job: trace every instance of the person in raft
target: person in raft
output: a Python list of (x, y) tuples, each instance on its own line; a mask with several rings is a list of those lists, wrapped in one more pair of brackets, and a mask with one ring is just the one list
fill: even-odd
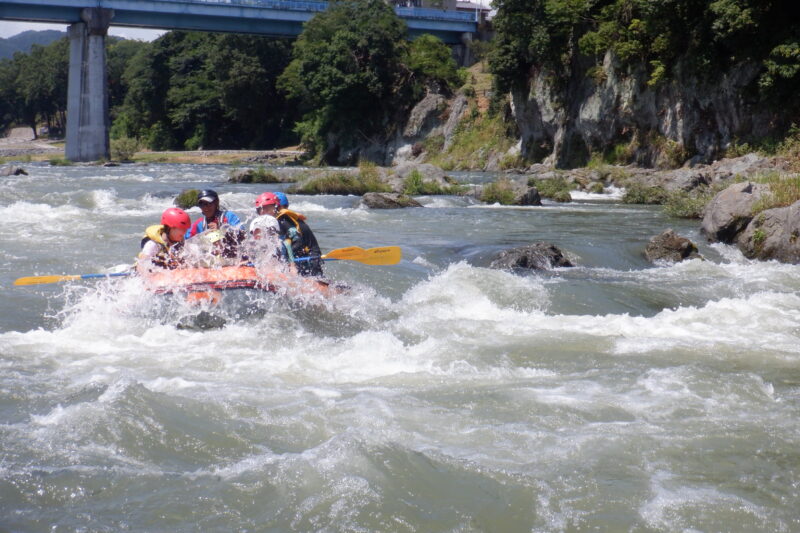
[(265, 261), (270, 262), (279, 261), (283, 264), (287, 264), (290, 271), (296, 274), (297, 270), (292, 256), (291, 247), (281, 240), (279, 232), (279, 223), (273, 216), (265, 214), (259, 216), (252, 220), (249, 227), (250, 237), (246, 242), (246, 253), (258, 265)]
[(218, 194), (213, 190), (203, 190), (198, 193), (198, 205), (200, 208), (203, 216), (196, 220), (185, 233), (185, 240), (205, 231), (211, 229), (220, 229), (224, 224), (236, 229), (241, 229), (242, 223), (237, 215), (230, 211), (220, 209), (220, 203)]
[(145, 234), (141, 241), (141, 250), (137, 258), (136, 267), (139, 272), (152, 270), (154, 268), (161, 268), (174, 269), (181, 265), (181, 254), (185, 233), (192, 223), (189, 216), (183, 209), (172, 207), (165, 210), (162, 214), (160, 224), (150, 226), (146, 229)]
[(298, 272), (304, 276), (323, 276), (321, 252), (314, 234), (306, 222), (306, 216), (288, 209), (289, 202), (287, 196), (281, 192), (271, 193), (278, 198), (279, 206), (275, 216), (280, 224), (281, 234), (284, 239), (290, 240), (293, 254), (295, 259), (311, 257), (313, 259), (297, 262)]

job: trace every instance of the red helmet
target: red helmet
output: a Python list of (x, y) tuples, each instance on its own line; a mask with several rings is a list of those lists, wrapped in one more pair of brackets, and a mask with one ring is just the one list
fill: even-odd
[(176, 207), (171, 207), (164, 211), (161, 218), (161, 224), (173, 228), (179, 228), (185, 230), (189, 229), (191, 226), (191, 221), (189, 215), (181, 209)]
[(279, 206), (280, 202), (277, 196), (273, 193), (269, 192), (265, 192), (258, 196), (255, 202), (256, 208), (263, 207), (268, 205), (272, 205)]

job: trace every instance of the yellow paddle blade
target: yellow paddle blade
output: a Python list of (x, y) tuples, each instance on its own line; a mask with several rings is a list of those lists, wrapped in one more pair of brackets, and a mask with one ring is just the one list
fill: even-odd
[(359, 247), (350, 247), (333, 250), (322, 256), (323, 259), (331, 259), (355, 261), (369, 265), (392, 265), (396, 264), (401, 260), (402, 254), (400, 247), (394, 246), (389, 246), (385, 247), (377, 247), (368, 249), (364, 249)]
[(326, 259), (353, 260), (358, 261), (364, 257), (365, 250), (363, 248), (355, 246), (343, 248), (333, 250), (323, 255), (322, 258)]
[(24, 277), (16, 279), (13, 284), (16, 285), (26, 285), (45, 284), (80, 279), (81, 275), (50, 275), (46, 276), (40, 276)]
[(402, 257), (402, 252), (400, 247), (396, 246), (388, 246), (384, 247), (377, 247), (364, 250), (365, 254), (363, 258), (359, 260), (361, 263), (369, 265), (393, 265), (399, 263)]

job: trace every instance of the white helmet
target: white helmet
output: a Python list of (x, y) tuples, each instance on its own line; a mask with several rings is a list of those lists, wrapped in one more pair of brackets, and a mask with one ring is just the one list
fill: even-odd
[(249, 227), (250, 233), (252, 233), (256, 230), (260, 230), (265, 233), (270, 234), (278, 234), (280, 230), (280, 226), (278, 220), (272, 216), (268, 215), (262, 215), (252, 220)]

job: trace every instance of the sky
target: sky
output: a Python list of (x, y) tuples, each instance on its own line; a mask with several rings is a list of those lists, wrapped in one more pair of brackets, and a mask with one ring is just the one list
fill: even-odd
[[(18, 22), (0, 20), (0, 38), (8, 38), (29, 30), (39, 31), (44, 30), (57, 30), (66, 32), (68, 24), (50, 24), (40, 23)], [(166, 32), (163, 30), (155, 30), (136, 28), (121, 27), (112, 25), (109, 30), (109, 34), (115, 36), (146, 41), (151, 41)]]

